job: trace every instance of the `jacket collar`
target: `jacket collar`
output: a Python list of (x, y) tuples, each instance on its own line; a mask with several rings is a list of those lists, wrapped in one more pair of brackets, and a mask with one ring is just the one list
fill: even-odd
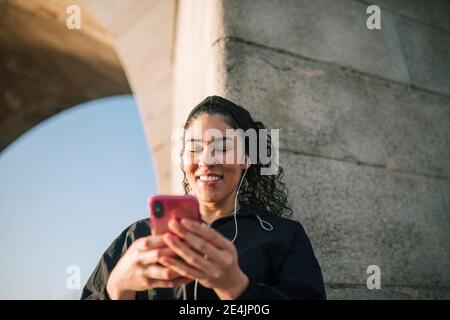
[[(244, 205), (237, 209), (236, 214), (237, 218), (252, 217), (256, 217), (256, 214), (263, 216), (269, 213), (264, 208), (251, 204), (247, 204), (249, 205)], [(231, 214), (226, 216), (220, 217), (215, 220), (210, 224), (208, 224), (210, 227), (215, 228), (221, 225), (222, 225), (230, 220), (234, 219), (233, 214), (232, 212)]]

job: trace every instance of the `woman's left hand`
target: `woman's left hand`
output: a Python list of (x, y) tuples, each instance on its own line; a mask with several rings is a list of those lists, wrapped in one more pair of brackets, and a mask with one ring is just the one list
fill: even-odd
[(160, 258), (159, 263), (173, 270), (184, 277), (198, 280), (203, 285), (214, 290), (220, 299), (235, 299), (245, 290), (248, 284), (249, 280), (239, 267), (236, 248), (232, 242), (216, 231), (198, 222), (187, 219), (182, 219), (181, 223), (175, 220), (169, 221), (169, 228), (173, 234), (167, 233), (162, 237), (167, 246), (183, 259), (183, 261), (174, 257), (164, 256)]

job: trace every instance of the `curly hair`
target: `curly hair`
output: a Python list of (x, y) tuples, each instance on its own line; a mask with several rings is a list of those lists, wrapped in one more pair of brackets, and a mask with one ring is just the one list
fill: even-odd
[[(246, 205), (250, 204), (262, 207), (274, 214), (285, 217), (291, 217), (293, 212), (290, 204), (288, 200), (288, 190), (285, 183), (282, 181), (284, 174), (283, 168), (279, 165), (277, 174), (271, 175), (260, 175), (261, 168), (266, 167), (270, 167), (270, 164), (262, 164), (258, 158), (256, 163), (252, 163), (248, 169), (238, 195), (238, 200), (241, 205)], [(184, 127), (185, 132), (194, 120), (203, 114), (213, 115), (218, 114), (224, 117), (225, 122), (234, 129), (242, 129), (228, 112), (221, 107), (214, 103), (204, 104), (187, 118)], [(183, 187), (186, 195), (192, 191), (186, 177), (186, 173), (183, 168), (183, 155), (185, 147), (184, 136), (183, 138), (181, 155), (181, 169), (183, 173)], [(272, 149), (271, 136), (267, 130), (267, 155), (272, 155)], [(263, 123), (259, 121), (254, 121), (255, 129), (266, 129)], [(249, 154), (248, 147), (244, 153)]]

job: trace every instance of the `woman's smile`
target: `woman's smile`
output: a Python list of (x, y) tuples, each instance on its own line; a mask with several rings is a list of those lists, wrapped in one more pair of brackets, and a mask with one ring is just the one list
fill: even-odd
[(213, 173), (201, 173), (196, 175), (196, 182), (200, 188), (207, 188), (220, 187), (220, 184), (223, 183), (224, 176), (222, 175), (217, 174)]

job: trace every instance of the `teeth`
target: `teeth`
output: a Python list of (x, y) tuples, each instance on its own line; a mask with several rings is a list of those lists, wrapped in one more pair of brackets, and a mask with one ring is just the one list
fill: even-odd
[(221, 177), (217, 176), (207, 176), (203, 175), (199, 177), (200, 181), (212, 181), (221, 179)]

